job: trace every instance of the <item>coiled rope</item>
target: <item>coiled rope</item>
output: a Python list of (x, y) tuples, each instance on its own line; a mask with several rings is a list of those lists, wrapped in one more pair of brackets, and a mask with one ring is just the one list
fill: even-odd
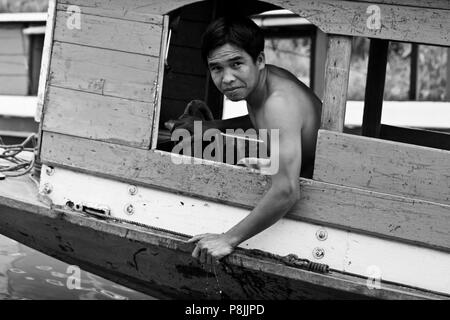
[[(9, 145), (4, 144), (2, 139), (0, 137), (0, 179), (5, 179), (5, 177), (17, 177), (22, 176), (28, 173), (33, 169), (35, 162), (35, 149), (37, 145), (37, 135), (33, 133), (24, 140), (21, 144)], [(25, 159), (22, 157), (20, 157), (20, 153), (25, 151), (32, 152), (32, 156), (30, 160)], [(28, 143), (32, 143), (32, 147), (26, 147)]]

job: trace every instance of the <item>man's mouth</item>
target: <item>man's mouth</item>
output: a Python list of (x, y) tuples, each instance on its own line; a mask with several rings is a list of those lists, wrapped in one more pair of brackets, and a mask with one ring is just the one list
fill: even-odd
[(232, 93), (242, 88), (238, 87), (234, 87), (236, 88), (232, 88), (224, 89), (224, 93)]

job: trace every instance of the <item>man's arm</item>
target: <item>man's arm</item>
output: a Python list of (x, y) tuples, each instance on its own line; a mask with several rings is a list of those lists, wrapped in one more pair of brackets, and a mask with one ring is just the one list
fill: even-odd
[(300, 174), (302, 154), (301, 143), (301, 119), (298, 109), (290, 106), (288, 101), (282, 97), (276, 97), (267, 102), (265, 116), (267, 129), (279, 129), (279, 171), (272, 178), (272, 183), (270, 188), (250, 214), (224, 234), (209, 234), (193, 237), (190, 242), (199, 241), (192, 255), (203, 263), (211, 263), (231, 253), (236, 246), (269, 227), (283, 217), (299, 198), (299, 186), (298, 179)]

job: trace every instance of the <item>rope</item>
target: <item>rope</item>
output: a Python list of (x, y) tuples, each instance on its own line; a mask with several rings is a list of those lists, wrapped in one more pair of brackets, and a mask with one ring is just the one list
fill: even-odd
[[(37, 136), (33, 133), (24, 140), (21, 144), (9, 145), (5, 145), (1, 139), (0, 142), (0, 179), (4, 179), (6, 177), (17, 177), (25, 175), (31, 171), (35, 163), (35, 154), (34, 154), (37, 143)], [(33, 156), (31, 160), (26, 160), (20, 157), (19, 158), (20, 153), (25, 151), (32, 152)], [(32, 144), (32, 148), (26, 148), (26, 145), (31, 142)]]

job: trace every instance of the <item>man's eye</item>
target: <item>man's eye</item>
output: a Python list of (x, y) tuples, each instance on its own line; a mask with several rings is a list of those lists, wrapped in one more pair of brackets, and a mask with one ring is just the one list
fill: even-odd
[(210, 71), (213, 72), (220, 72), (221, 68), (217, 66), (212, 66), (214, 67), (210, 67)]
[(237, 68), (241, 66), (243, 64), (240, 62), (234, 62), (232, 65), (233, 68)]

